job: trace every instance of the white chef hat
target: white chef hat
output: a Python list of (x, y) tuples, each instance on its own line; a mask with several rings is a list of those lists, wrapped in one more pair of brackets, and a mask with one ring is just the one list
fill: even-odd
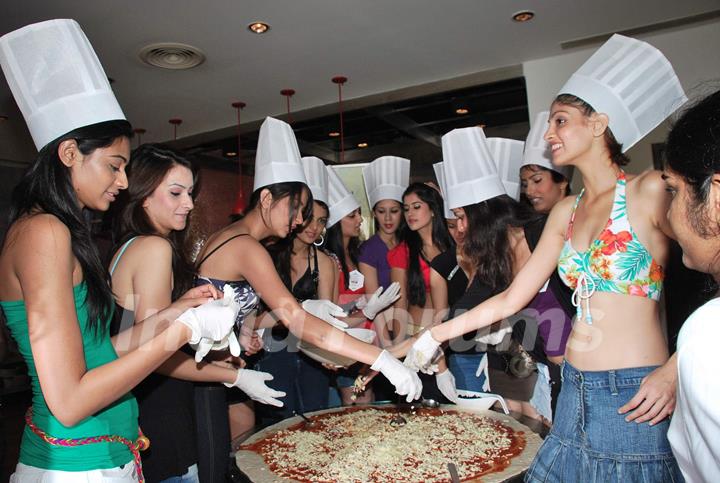
[(91, 45), (76, 21), (69, 19), (58, 19), (32, 24), (6, 34), (0, 38), (0, 63), (11, 91), (25, 120), (37, 149), (41, 149), (50, 142), (76, 129), (107, 121), (126, 119), (112, 91), (107, 77)]
[(519, 172), (523, 161), (523, 154), (524, 142), (516, 140), (504, 138), (487, 138), (487, 145), (490, 151), (507, 194), (516, 200), (520, 199), (520, 176)]
[(328, 218), (327, 227), (329, 228), (356, 209), (360, 207), (359, 203), (356, 199), (353, 194), (345, 185), (332, 166), (326, 166), (328, 174), (329, 186), (328, 194), (329, 202), (328, 204), (330, 213)]
[(615, 34), (588, 59), (570, 78), (558, 93), (571, 94), (580, 98), (592, 106), (597, 112), (607, 114), (609, 118), (609, 126), (617, 141), (622, 144), (622, 151), (626, 151), (651, 131), (688, 100), (670, 62), (658, 49), (643, 41)]
[(404, 158), (393, 156), (384, 156), (378, 158), (363, 168), (362, 173), (370, 208), (380, 201), (386, 199), (390, 199), (398, 201), (402, 203), (402, 195), (409, 184), (410, 160)]
[(255, 161), (255, 171), (253, 191), (269, 185), (285, 182), (301, 182), (307, 184), (301, 161), (300, 153), (295, 136), (290, 125), (280, 120), (267, 116), (260, 128)]
[(438, 182), (439, 187), (444, 200), (444, 214), (446, 219), (455, 219), (457, 218), (452, 211), (448, 208), (447, 195), (447, 191), (448, 191), (445, 178), (444, 169), (444, 162), (433, 163), (433, 169)]
[(328, 173), (324, 162), (318, 157), (311, 156), (301, 158), (303, 170), (314, 200), (328, 204)]
[(453, 129), (442, 137), (442, 150), (444, 162), (444, 170), (447, 189), (447, 205), (450, 209), (462, 207), (481, 202), (499, 195), (506, 194), (505, 188), (498, 174), (497, 168), (486, 143), (486, 139), (482, 129), (478, 127)]
[(569, 182), (572, 171), (572, 166), (555, 166), (553, 162), (549, 144), (544, 138), (545, 133), (548, 127), (549, 111), (542, 111), (536, 115), (527, 137), (524, 148), (522, 164), (521, 168), (528, 165), (537, 165), (562, 174)]

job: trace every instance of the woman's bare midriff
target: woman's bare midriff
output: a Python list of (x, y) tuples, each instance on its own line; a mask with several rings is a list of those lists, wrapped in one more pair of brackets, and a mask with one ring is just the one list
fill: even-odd
[(669, 356), (667, 343), (662, 331), (659, 319), (659, 303), (647, 298), (610, 293), (595, 293), (589, 301), (593, 318), (592, 326), (585, 321), (585, 304), (583, 304), (583, 320), (574, 320), (572, 333), (569, 338), (565, 354), (566, 360), (579, 370), (594, 371), (661, 365), (665, 363)]

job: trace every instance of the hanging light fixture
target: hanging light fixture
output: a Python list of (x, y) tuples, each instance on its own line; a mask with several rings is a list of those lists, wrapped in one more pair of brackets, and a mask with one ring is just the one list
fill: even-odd
[(288, 124), (292, 124), (291, 111), (290, 102), (290, 98), (297, 92), (293, 89), (288, 89), (290, 88), (281, 90), (280, 94), (286, 97), (287, 112), (288, 120)]
[(246, 207), (246, 205), (243, 193), (242, 179), (241, 148), (241, 111), (247, 104), (241, 101), (232, 102), (232, 107), (236, 109), (237, 113), (237, 147), (238, 169), (238, 184), (236, 201), (232, 211), (232, 215), (238, 215), (243, 213)]
[(142, 143), (142, 135), (146, 133), (146, 129), (142, 128), (137, 128), (133, 129), (133, 131), (136, 136), (137, 142), (137, 146), (139, 147)]
[(331, 79), (333, 83), (337, 84), (338, 88), (338, 95), (339, 103), (338, 101), (339, 111), (339, 119), (340, 129), (339, 133), (340, 143), (340, 164), (344, 163), (344, 124), (343, 115), (342, 92), (342, 86), (348, 81), (347, 77), (343, 76), (336, 76)]
[(176, 141), (177, 137), (177, 132), (178, 126), (182, 124), (182, 119), (178, 118), (170, 118), (168, 122), (174, 126), (174, 138)]

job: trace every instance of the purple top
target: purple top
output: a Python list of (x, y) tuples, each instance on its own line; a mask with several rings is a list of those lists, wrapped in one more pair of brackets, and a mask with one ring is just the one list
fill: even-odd
[(383, 242), (377, 233), (363, 243), (360, 249), (359, 261), (376, 268), (379, 286), (386, 288), (390, 285), (390, 267), (387, 261), (388, 248), (384, 241)]
[(545, 291), (537, 294), (533, 299), (525, 310), (534, 308), (537, 312), (538, 328), (538, 333), (541, 338), (546, 356), (553, 356), (564, 355), (566, 344), (572, 329), (572, 321), (563, 310), (549, 286)]

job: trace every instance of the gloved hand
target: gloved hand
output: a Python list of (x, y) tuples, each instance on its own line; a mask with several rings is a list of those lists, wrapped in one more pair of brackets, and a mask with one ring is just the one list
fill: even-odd
[(448, 368), (443, 372), (436, 374), (436, 381), (438, 388), (443, 395), (449, 400), (457, 404), (459, 399), (456, 386), (455, 378)]
[(422, 384), (416, 372), (404, 366), (387, 351), (383, 350), (370, 368), (381, 373), (395, 386), (395, 392), (400, 395), (406, 395), (406, 401), (410, 402), (420, 397), (422, 389)]
[(383, 287), (379, 287), (367, 302), (362, 299), (357, 303), (356, 307), (361, 310), (367, 319), (372, 320), (375, 318), (378, 313), (382, 311), (400, 298), (400, 284), (397, 282), (393, 282), (383, 293)]
[(176, 319), (191, 329), (192, 333), (189, 343), (196, 347), (195, 361), (199, 362), (211, 349), (215, 342), (222, 342), (226, 339), (231, 351), (236, 351), (235, 356), (239, 356), (239, 344), (232, 331), (240, 306), (234, 301), (233, 290), (229, 285), (224, 285), (224, 299), (212, 300), (200, 306), (186, 310)]
[(347, 316), (343, 309), (335, 304), (328, 300), (315, 300), (309, 299), (302, 302), (302, 308), (307, 312), (315, 316), (341, 330), (347, 329), (348, 325), (335, 317), (343, 317)]
[(246, 393), (252, 399), (261, 403), (283, 408), (283, 402), (276, 398), (284, 397), (287, 393), (280, 391), (276, 391), (266, 385), (264, 381), (269, 381), (275, 378), (269, 373), (245, 369), (238, 369), (236, 379), (233, 384), (223, 383), (227, 387), (237, 387)]
[(513, 327), (509, 325), (505, 325), (497, 330), (491, 330), (488, 328), (481, 330), (478, 335), (475, 339), (476, 342), (480, 342), (489, 345), (496, 345), (501, 343), (505, 337), (505, 335), (512, 332)]
[(412, 346), (408, 352), (404, 360), (404, 365), (409, 368), (415, 371), (421, 371), (427, 374), (432, 374), (438, 371), (437, 365), (432, 363), (441, 343), (433, 339), (429, 329), (424, 332)]
[(225, 338), (220, 341), (216, 342), (209, 338), (202, 337), (198, 343), (191, 343), (189, 344), (196, 352), (195, 358), (196, 362), (200, 362), (204, 356), (208, 354), (210, 350), (217, 351), (224, 350), (229, 348), (230, 353), (235, 357), (239, 357), (241, 353), (241, 346), (234, 331), (232, 329), (229, 334)]

